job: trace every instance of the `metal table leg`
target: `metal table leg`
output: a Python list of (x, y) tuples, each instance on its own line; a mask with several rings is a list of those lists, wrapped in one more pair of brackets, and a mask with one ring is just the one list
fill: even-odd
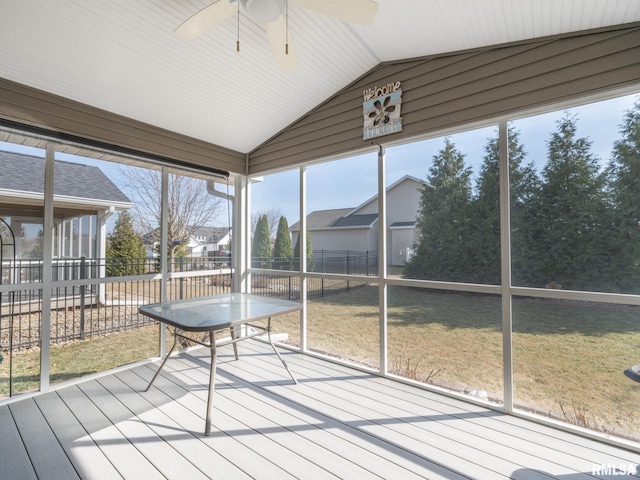
[(169, 358), (171, 354), (175, 348), (177, 343), (177, 335), (175, 331), (174, 333), (174, 341), (172, 346), (170, 350), (166, 355), (158, 369), (149, 383), (146, 389), (145, 388), (145, 392), (149, 390), (151, 386)]
[(231, 327), (230, 330), (230, 334), (234, 351), (235, 359), (239, 360), (238, 348), (236, 338), (236, 327)]
[(267, 330), (268, 341), (272, 348), (284, 367), (295, 384), (298, 384), (297, 380), (289, 369), (286, 363), (276, 348), (272, 340), (271, 333), (271, 319), (269, 316)]
[(211, 419), (212, 401), (215, 385), (215, 377), (217, 356), (217, 352), (214, 331), (209, 331), (210, 341), (210, 352), (211, 356), (210, 373), (208, 392), (207, 408), (205, 426), (205, 436), (209, 436), (211, 429)]

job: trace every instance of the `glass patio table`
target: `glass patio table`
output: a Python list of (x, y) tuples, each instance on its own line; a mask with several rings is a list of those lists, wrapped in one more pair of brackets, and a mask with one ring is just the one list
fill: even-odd
[[(149, 383), (145, 391), (149, 390), (176, 346), (178, 338), (186, 339), (209, 348), (211, 357), (206, 418), (205, 423), (205, 435), (210, 435), (212, 401), (215, 383), (215, 375), (217, 356), (217, 347), (233, 344), (235, 359), (239, 359), (237, 347), (238, 342), (261, 335), (267, 334), (268, 341), (294, 383), (298, 383), (273, 343), (271, 336), (271, 317), (301, 310), (301, 304), (296, 302), (243, 293), (229, 293), (212, 296), (144, 305), (138, 308), (140, 313), (175, 328), (173, 345)], [(181, 332), (202, 332), (206, 335), (201, 342), (185, 335)], [(251, 332), (239, 336), (235, 328), (250, 324), (252, 328)], [(230, 337), (216, 341), (215, 333), (228, 329)], [(254, 321), (267, 319), (267, 326), (253, 325)]]

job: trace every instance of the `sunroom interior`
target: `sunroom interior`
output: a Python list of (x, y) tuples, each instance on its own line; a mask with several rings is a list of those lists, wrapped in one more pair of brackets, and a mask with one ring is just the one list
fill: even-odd
[[(75, 475), (83, 478), (96, 473), (64, 440), (47, 412), (72, 411), (83, 443), (97, 446), (113, 478), (144, 475), (147, 460), (166, 478), (174, 474), (144, 444), (99, 402), (103, 391), (128, 392), (152, 375), (153, 363), (167, 352), (169, 332), (136, 312), (141, 304), (239, 291), (299, 301), (302, 311), (273, 320), (278, 345), (302, 375), (301, 386), (288, 386), (261, 343), (247, 348), (240, 361), (221, 364), (219, 410), (235, 411), (233, 392), (264, 390), (273, 420), (284, 404), (324, 422), (251, 427), (252, 413), (240, 424), (220, 416), (220, 438), (203, 439), (198, 421), (180, 419), (167, 410), (172, 393), (202, 417), (201, 397), (188, 401), (186, 384), (205, 385), (207, 353), (188, 347), (164, 375), (164, 395), (141, 393), (125, 407), (150, 429), (184, 430), (190, 441), (206, 442), (211, 464), (237, 479), (265, 475), (396, 476), (439, 478), (584, 478), (640, 474), (640, 424), (636, 415), (640, 385), (623, 373), (640, 361), (639, 216), (640, 130), (640, 7), (635, 1), (361, 1), (353, 4), (378, 5), (372, 25), (343, 21), (313, 11), (306, 0), (286, 1), (286, 28), (297, 56), (297, 68), (284, 73), (273, 56), (263, 26), (249, 18), (243, 3), (231, 1), (234, 14), (198, 38), (187, 42), (171, 33), (188, 17), (216, 1), (83, 3), (11, 1), (0, 19), (0, 149), (41, 158), (45, 166), (38, 206), (29, 216), (30, 229), (21, 228), (21, 205), (2, 204), (0, 289), (0, 422), (20, 433), (28, 458), (31, 408), (41, 412)], [(137, 263), (112, 263), (106, 255), (61, 254), (53, 248), (57, 213), (54, 166), (59, 160), (97, 165), (128, 194), (136, 209), (152, 197), (156, 204), (140, 215), (147, 232), (157, 228), (160, 250)], [(167, 219), (171, 199), (181, 183), (193, 180), (214, 201), (217, 225), (231, 228), (231, 264), (180, 256)], [(377, 203), (373, 245), (354, 251), (313, 249), (309, 213), (358, 207), (373, 198)], [(303, 436), (334, 421), (358, 432), (349, 442), (373, 457), (390, 456), (378, 472), (358, 455), (327, 453), (326, 437), (319, 458), (277, 439), (276, 462), (251, 445), (251, 434)], [(256, 235), (256, 215), (268, 213), (299, 224), (299, 240), (290, 259), (256, 260), (252, 240)], [(581, 191), (583, 202), (564, 206), (561, 193), (546, 205), (525, 200), (550, 190), (561, 158), (583, 158), (593, 190)], [(103, 414), (144, 460), (121, 466), (108, 451), (107, 428), (91, 430), (75, 408), (78, 392)], [(518, 429), (514, 459), (500, 457), (506, 439), (487, 436), (496, 446), (486, 455), (476, 419), (496, 416)], [(391, 237), (398, 212), (415, 211), (416, 244), (401, 253), (407, 265), (392, 265)], [(421, 423), (439, 415), (424, 413), (443, 397), (465, 422), (455, 438)], [(396, 128), (367, 128), (367, 101), (395, 95)], [(353, 410), (384, 412), (384, 419), (360, 419), (368, 425), (395, 425), (372, 433), (362, 424), (312, 406), (319, 402), (350, 403)], [(463, 229), (442, 177), (445, 161), (455, 161), (467, 204)], [(386, 189), (407, 174), (423, 181), (419, 205), (392, 204)], [(208, 466), (172, 446), (185, 470), (206, 478)], [(235, 436), (253, 463), (248, 468), (221, 439)], [(413, 414), (392, 411), (394, 391), (417, 406)], [(323, 379), (323, 400), (295, 389)], [(471, 449), (452, 454), (469, 427)], [(12, 446), (0, 439), (0, 459), (11, 460)], [(24, 248), (16, 259), (11, 220)], [(146, 407), (136, 411), (140, 396), (155, 405), (155, 417)], [(101, 224), (117, 216), (101, 203)], [(553, 457), (552, 448), (571, 450), (571, 459)], [(71, 243), (82, 244), (84, 232), (70, 229)], [(48, 459), (31, 459), (37, 478)], [(579, 172), (565, 172), (568, 184), (582, 182)], [(398, 419), (419, 429), (415, 434), (395, 426)], [(432, 224), (425, 216), (444, 197)], [(585, 223), (561, 230), (572, 219), (585, 216)], [(375, 435), (376, 448), (358, 444)], [(128, 335), (136, 348), (117, 343)], [(165, 431), (162, 442), (172, 445), (173, 435)]]

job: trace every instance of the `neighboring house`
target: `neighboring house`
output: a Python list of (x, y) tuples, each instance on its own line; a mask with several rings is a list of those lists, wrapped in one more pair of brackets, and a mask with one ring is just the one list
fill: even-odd
[(191, 250), (192, 256), (215, 256), (216, 252), (227, 251), (231, 241), (231, 229), (227, 227), (212, 227), (205, 226), (197, 228), (190, 227), (190, 239), (188, 245)]
[[(215, 256), (217, 252), (228, 251), (231, 240), (231, 229), (227, 227), (212, 227), (206, 226), (198, 227), (193, 226), (188, 227), (189, 237), (187, 244), (189, 251), (189, 255), (196, 257), (201, 256)], [(148, 256), (157, 256), (155, 248), (158, 243), (159, 232), (157, 230), (143, 235), (143, 241), (147, 249)]]
[[(356, 208), (350, 208), (316, 211), (310, 213), (307, 217), (307, 224), (314, 251), (325, 250), (378, 251), (378, 196), (376, 195)], [(386, 221), (387, 235), (387, 260), (390, 265), (402, 265), (409, 259), (413, 247), (417, 240), (416, 222), (419, 210), (421, 191), (426, 183), (416, 178), (407, 175), (388, 187), (386, 193), (387, 215)], [(300, 223), (296, 222), (290, 228), (294, 246), (300, 231)]]
[[(106, 258), (106, 222), (116, 211), (129, 209), (134, 206), (128, 198), (98, 167), (56, 160), (54, 164), (53, 209), (54, 222), (53, 245), (53, 258), (77, 258), (83, 256), (90, 258)], [(31, 232), (32, 237), (43, 229), (44, 215), (44, 186), (45, 160), (41, 157), (4, 151), (0, 151), (0, 217), (9, 218), (11, 227), (16, 237), (16, 258), (22, 258), (27, 246), (22, 244), (22, 231)]]

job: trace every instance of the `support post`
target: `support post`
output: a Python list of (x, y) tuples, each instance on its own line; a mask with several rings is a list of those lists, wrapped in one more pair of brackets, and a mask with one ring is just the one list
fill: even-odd
[(500, 208), (501, 254), (502, 321), (503, 343), (503, 383), (504, 411), (510, 414), (513, 410), (513, 371), (512, 348), (512, 309), (511, 286), (511, 275), (510, 194), (509, 166), (508, 147), (509, 142), (507, 121), (503, 119), (499, 124), (499, 153), (500, 175)]
[(378, 145), (378, 255), (379, 303), (379, 370), (384, 377), (388, 374), (388, 340), (387, 317), (388, 289), (386, 281), (387, 275), (387, 248), (386, 203), (386, 171), (384, 146), (380, 145)]

